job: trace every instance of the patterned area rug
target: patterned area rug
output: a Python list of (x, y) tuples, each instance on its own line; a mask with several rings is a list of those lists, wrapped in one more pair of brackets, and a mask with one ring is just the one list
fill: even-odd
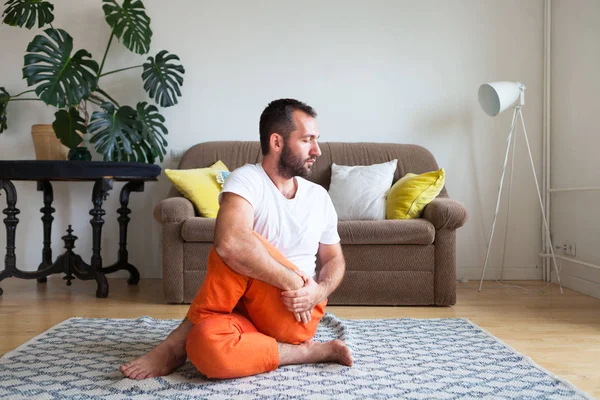
[(173, 320), (158, 320), (147, 317), (135, 319), (95, 319), (71, 318), (43, 333), (0, 359), (0, 399), (49, 399), (53, 398), (104, 399), (169, 399), (228, 398), (251, 399), (274, 398), (340, 399), (455, 399), (478, 398), (509, 399), (591, 399), (587, 395), (533, 363), (530, 359), (514, 351), (480, 328), (465, 319), (405, 319), (343, 320), (327, 313), (319, 327), (316, 340), (323, 341), (341, 337), (352, 350), (355, 364), (350, 368), (332, 364), (287, 366), (266, 374), (231, 380), (205, 380), (189, 362), (168, 377), (136, 381), (123, 378), (118, 371), (119, 365), (146, 352), (163, 339), (181, 321)]

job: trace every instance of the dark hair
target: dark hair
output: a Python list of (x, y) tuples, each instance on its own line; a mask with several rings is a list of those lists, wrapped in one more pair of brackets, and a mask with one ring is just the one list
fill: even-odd
[(301, 111), (314, 118), (317, 116), (316, 111), (310, 106), (304, 103), (294, 99), (278, 99), (269, 103), (261, 115), (259, 126), (260, 138), (262, 154), (264, 155), (268, 154), (270, 147), (270, 136), (274, 133), (279, 133), (286, 141), (292, 132), (296, 129), (292, 116), (294, 111)]

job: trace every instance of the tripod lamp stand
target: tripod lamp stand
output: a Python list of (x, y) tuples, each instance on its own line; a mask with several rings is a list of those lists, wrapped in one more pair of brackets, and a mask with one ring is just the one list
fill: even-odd
[[(490, 116), (495, 116), (513, 106), (513, 114), (510, 132), (507, 139), (506, 151), (501, 178), (499, 185), (498, 194), (493, 222), (491, 227), (485, 260), (480, 280), (479, 291), (481, 291), (484, 277), (488, 261), (497, 219), (507, 164), (510, 150), (512, 144), (511, 168), (511, 172), (509, 184), (509, 193), (507, 219), (510, 212), (511, 197), (512, 191), (512, 182), (514, 167), (514, 156), (516, 144), (517, 123), (517, 119), (520, 119), (536, 188), (544, 224), (545, 232), (550, 248), (554, 268), (562, 295), (563, 292), (553, 246), (551, 241), (548, 222), (545, 213), (534, 164), (522, 112), (522, 108), (524, 104), (524, 94), (525, 86), (519, 82), (505, 82), (493, 82), (481, 85), (478, 91), (478, 100), (484, 112)], [(504, 258), (506, 250), (506, 239), (504, 249), (502, 260), (502, 268), (504, 268)]]

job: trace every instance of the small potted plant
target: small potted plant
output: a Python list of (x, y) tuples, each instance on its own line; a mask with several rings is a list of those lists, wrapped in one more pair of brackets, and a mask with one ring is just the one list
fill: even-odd
[[(66, 31), (52, 26), (54, 6), (47, 0), (7, 0), (2, 16), (4, 24), (32, 29), (37, 23), (38, 28), (49, 26), (33, 38), (27, 47), (24, 58), (23, 77), (31, 88), (12, 96), (4, 87), (0, 87), (0, 134), (8, 128), (7, 108), (11, 102), (19, 100), (39, 100), (58, 109), (51, 128), (62, 144), (71, 149), (69, 159), (88, 159), (84, 149), (82, 156), (79, 147), (82, 143), (82, 135), (88, 135), (97, 152), (107, 161), (132, 161), (153, 163), (158, 159), (163, 160), (168, 143), (164, 136), (168, 134), (164, 118), (159, 112), (157, 107), (145, 101), (138, 102), (134, 107), (120, 104), (101, 87), (104, 77), (134, 68), (141, 68), (143, 88), (160, 107), (169, 107), (177, 104), (183, 82), (184, 67), (179, 63), (179, 57), (164, 50), (147, 58), (145, 63), (105, 72), (104, 67), (108, 51), (115, 37), (129, 50), (138, 54), (148, 54), (152, 36), (150, 21), (141, 0), (123, 0), (121, 5), (115, 0), (101, 0), (104, 17), (111, 29), (110, 37), (100, 64), (95, 61), (87, 50), (81, 49), (73, 52), (73, 39)], [(96, 109), (89, 116), (88, 106)]]

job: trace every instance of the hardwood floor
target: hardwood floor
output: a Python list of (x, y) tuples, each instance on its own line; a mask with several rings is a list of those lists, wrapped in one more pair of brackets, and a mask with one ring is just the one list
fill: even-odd
[[(541, 293), (536, 291), (547, 283), (527, 281), (518, 283), (533, 292), (528, 293), (515, 289), (510, 289), (493, 282), (485, 282), (482, 293), (477, 291), (478, 282), (459, 283), (457, 306), (450, 307), (328, 307), (328, 311), (342, 318), (395, 318), (402, 317), (425, 318), (456, 317), (467, 318), (488, 331), (516, 350), (532, 358), (535, 362), (595, 397), (600, 398), (600, 300), (566, 289), (562, 296), (554, 285)], [(9, 278), (0, 283), (5, 292), (0, 298), (0, 354), (4, 354), (56, 324), (70, 317), (107, 317), (132, 318), (144, 315), (160, 318), (183, 318), (189, 306), (163, 304), (162, 280), (142, 280), (138, 286), (128, 286), (125, 280), (110, 280), (110, 293), (108, 299), (96, 299), (95, 294), (95, 282), (74, 281), (72, 287), (67, 287), (62, 279), (53, 276), (46, 284), (38, 284), (34, 281)]]

